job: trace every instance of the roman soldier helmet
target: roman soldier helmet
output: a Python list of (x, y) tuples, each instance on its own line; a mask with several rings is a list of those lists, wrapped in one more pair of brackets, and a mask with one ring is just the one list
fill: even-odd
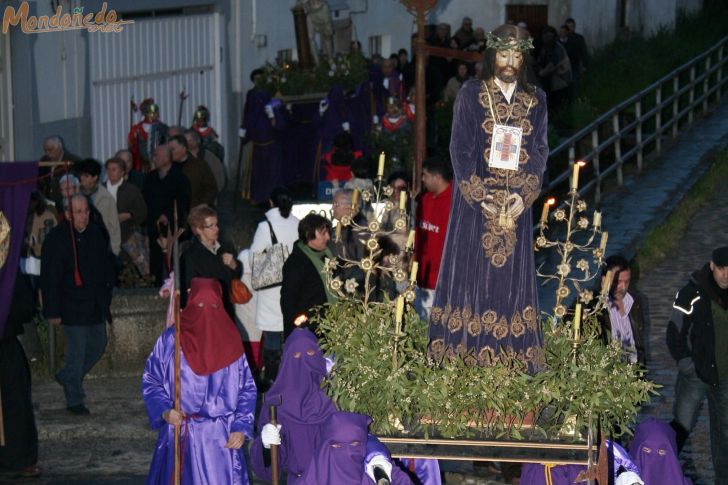
[(194, 122), (199, 123), (197, 124), (203, 125), (209, 122), (210, 116), (209, 109), (203, 105), (199, 105), (194, 113), (193, 118)]
[(140, 107), (140, 111), (145, 115), (152, 113), (159, 113), (159, 106), (155, 103), (153, 98), (146, 98), (141, 102)]
[(386, 107), (395, 106), (399, 107), (401, 103), (400, 102), (399, 98), (396, 96), (388, 96), (386, 100), (386, 104), (385, 102)]

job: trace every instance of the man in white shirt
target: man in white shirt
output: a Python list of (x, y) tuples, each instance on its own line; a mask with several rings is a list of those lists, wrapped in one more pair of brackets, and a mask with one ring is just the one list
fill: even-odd
[(609, 294), (608, 311), (602, 312), (599, 316), (604, 341), (606, 342), (612, 339), (620, 341), (626, 353), (625, 358), (634, 363), (645, 365), (645, 349), (643, 335), (646, 321), (644, 307), (636, 293), (629, 291), (632, 275), (629, 262), (623, 257), (619, 255), (613, 255), (606, 259), (602, 272), (602, 280), (604, 280), (608, 271), (612, 271), (612, 283)]

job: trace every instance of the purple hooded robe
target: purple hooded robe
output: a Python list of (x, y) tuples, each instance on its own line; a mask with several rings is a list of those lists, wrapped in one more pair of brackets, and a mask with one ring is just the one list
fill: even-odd
[[(537, 88), (532, 95), (518, 85), (509, 103), (493, 81), (470, 80), (464, 83), (455, 101), (450, 150), (454, 173), (450, 218), (430, 320), (430, 355), (436, 360), (461, 356), (471, 365), (490, 365), (503, 354), (524, 363), (532, 371), (541, 368), (545, 362), (537, 299), (537, 286), (532, 233), (532, 205), (539, 194), (548, 156), (546, 99), (543, 91)], [(523, 134), (517, 170), (493, 169), (488, 166), (495, 118), (504, 124), (522, 129)], [(502, 211), (517, 207), (521, 202), (525, 210), (512, 218), (513, 227), (509, 227), (500, 216)]]
[[(265, 400), (258, 419), (259, 432), (270, 420), (269, 413), (269, 405), (280, 398), (280, 403), (277, 407), (277, 422), (282, 425), (281, 434), (282, 443), (279, 447), (279, 460), (280, 468), (288, 473), (287, 484), (294, 485), (300, 482), (300, 478), (311, 460), (323, 424), (330, 415), (336, 412), (336, 407), (320, 386), (326, 374), (326, 362), (318, 345), (315, 335), (309, 329), (295, 329), (286, 340), (282, 356), (281, 366), (277, 378), (265, 396)], [(265, 480), (271, 480), (270, 464), (266, 457), (260, 436), (254, 440), (251, 449), (251, 464), (257, 476)]]
[[(312, 458), (299, 483), (306, 485), (370, 485), (375, 483), (366, 473), (365, 466), (367, 455), (368, 443), (374, 439), (374, 447), (381, 448), (388, 455), (385, 447), (373, 437), (368, 434), (368, 427), (371, 422), (371, 418), (362, 414), (343, 412), (336, 412), (331, 415), (323, 425), (318, 445), (313, 454)], [(395, 466), (393, 466), (391, 484), (396, 485), (412, 485), (411, 480)]]
[(641, 471), (641, 476), (646, 485), (658, 484), (663, 485), (692, 485), (692, 481), (684, 476), (678, 458), (676, 439), (676, 434), (672, 427), (660, 420), (653, 418), (648, 418), (636, 427), (630, 450), (630, 454)]
[[(252, 439), (257, 390), (253, 378), (244, 355), (231, 364), (209, 375), (201, 376), (194, 373), (181, 352), (181, 405), (183, 413), (190, 418), (182, 427), (182, 484), (222, 483), (240, 485), (249, 483), (242, 449), (227, 449), (225, 446), (231, 432), (243, 432), (247, 438)], [(146, 484), (168, 485), (174, 469), (174, 427), (163, 420), (162, 413), (173, 407), (174, 385), (174, 328), (168, 328), (158, 339), (146, 365), (142, 378), (142, 393), (151, 427), (160, 431)]]
[[(280, 102), (273, 103), (268, 93), (258, 88), (254, 88), (247, 92), (244, 111), (243, 126), (246, 130), (246, 140), (251, 142), (249, 160), (252, 165), (251, 174), (251, 197), (254, 202), (262, 202), (268, 200), (273, 189), (280, 184), (282, 158), (281, 145), (279, 140), (280, 132), (285, 126), (285, 116), (281, 111)], [(265, 109), (268, 104), (274, 111), (275, 127), (267, 115)]]

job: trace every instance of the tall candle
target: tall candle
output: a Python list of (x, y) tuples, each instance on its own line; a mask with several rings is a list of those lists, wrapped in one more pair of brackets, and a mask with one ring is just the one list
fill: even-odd
[(336, 242), (337, 242), (341, 240), (341, 229), (342, 225), (341, 222), (338, 222), (336, 228)]
[(541, 216), (540, 222), (545, 224), (547, 221), (550, 207), (549, 200), (546, 200), (544, 203)]
[(402, 190), (400, 193), (400, 203), (399, 207), (401, 211), (404, 211), (406, 207), (407, 198), (407, 194), (406, 190)]
[(380, 154), (379, 159), (377, 175), (378, 178), (382, 178), (384, 173), (384, 171), (385, 155), (383, 151)]
[(582, 308), (581, 303), (577, 303), (575, 308), (574, 325), (574, 336), (575, 340), (579, 340), (580, 333), (581, 317)]
[(410, 230), (406, 244), (406, 248), (411, 249), (413, 248), (415, 239), (415, 230), (413, 229), (411, 230)]
[(410, 282), (414, 283), (416, 280), (418, 269), (418, 262), (414, 261), (412, 264), (410, 276)]
[(600, 248), (602, 251), (603, 252), (605, 251), (608, 238), (608, 231), (607, 233), (606, 231), (602, 233), (600, 244)]
[(352, 195), (352, 206), (351, 204), (352, 209), (356, 210), (358, 207), (358, 205), (359, 189), (355, 188)]
[(612, 270), (608, 270), (606, 275), (603, 281), (601, 292), (602, 295), (606, 295), (609, 293), (611, 286), (613, 276), (613, 272)]
[[(404, 310), (404, 297), (401, 295), (397, 297), (396, 306), (396, 322), (398, 325), (401, 324)], [(397, 328), (399, 331), (399, 326)]]
[(584, 162), (579, 161), (581, 162), (575, 162), (573, 166), (572, 177), (572, 184), (571, 188), (575, 190), (578, 189), (579, 171), (579, 170), (584, 164)]
[(601, 226), (601, 221), (602, 217), (601, 212), (597, 211), (594, 211), (593, 218), (593, 226), (597, 228)]

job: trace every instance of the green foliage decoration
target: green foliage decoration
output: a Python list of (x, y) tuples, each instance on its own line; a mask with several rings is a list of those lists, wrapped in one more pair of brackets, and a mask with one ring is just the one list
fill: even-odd
[(305, 70), (301, 68), (298, 62), (293, 62), (277, 64), (266, 63), (262, 68), (264, 72), (259, 85), (272, 96), (279, 94), (290, 96), (319, 93), (326, 93), (335, 85), (339, 85), (346, 91), (352, 90), (359, 84), (367, 80), (368, 73), (366, 59), (358, 54), (338, 55), (333, 62), (323, 61), (313, 68)]
[[(342, 298), (318, 318), (321, 346), (325, 353), (335, 356), (336, 364), (326, 382), (328, 392), (342, 410), (369, 414), (373, 418), (372, 431), (382, 435), (421, 434), (428, 436), (435, 434), (448, 438), (482, 435), (498, 438), (524, 439), (533, 438), (555, 438), (564, 433), (564, 423), (571, 419), (573, 430), (584, 430), (590, 418), (603, 429), (618, 429), (626, 433), (642, 405), (655, 393), (657, 386), (644, 378), (644, 372), (639, 366), (625, 361), (625, 355), (617, 341), (606, 346), (598, 339), (595, 321), (589, 321), (575, 354), (572, 329), (561, 320), (556, 325), (551, 318), (543, 320), (547, 365), (538, 374), (531, 375), (513, 359), (505, 358), (488, 367), (470, 366), (467, 357), (435, 362), (427, 359), (428, 325), (411, 310), (406, 311), (403, 324), (406, 335), (398, 339), (396, 351), (392, 334), (395, 325), (391, 302), (365, 304), (353, 298)], [(537, 426), (523, 426), (535, 422)]]

